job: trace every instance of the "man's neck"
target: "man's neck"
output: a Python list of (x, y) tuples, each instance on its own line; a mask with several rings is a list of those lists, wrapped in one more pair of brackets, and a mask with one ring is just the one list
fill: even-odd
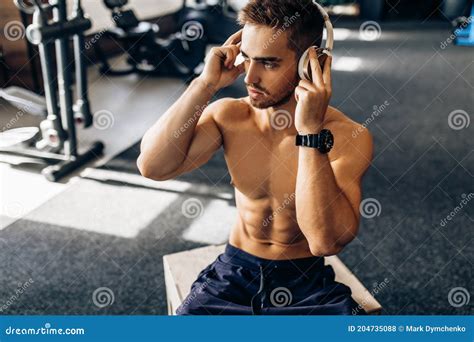
[(296, 135), (297, 132), (294, 126), (295, 118), (295, 111), (297, 103), (293, 92), (292, 94), (287, 102), (274, 106), (269, 107), (262, 110), (262, 112), (268, 120), (268, 124), (272, 129), (275, 133), (279, 134), (288, 135)]

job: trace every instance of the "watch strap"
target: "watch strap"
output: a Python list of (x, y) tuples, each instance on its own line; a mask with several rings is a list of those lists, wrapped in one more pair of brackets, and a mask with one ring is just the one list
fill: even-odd
[(309, 134), (303, 135), (297, 134), (296, 137), (296, 146), (302, 146), (309, 147), (318, 148), (319, 144), (319, 134)]

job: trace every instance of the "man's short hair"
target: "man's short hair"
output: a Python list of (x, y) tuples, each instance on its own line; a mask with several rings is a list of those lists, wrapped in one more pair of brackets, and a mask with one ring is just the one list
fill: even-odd
[(324, 20), (319, 10), (312, 2), (312, 0), (250, 0), (239, 13), (238, 18), (238, 23), (242, 26), (248, 23), (251, 24), (264, 25), (273, 28), (275, 33), (273, 37), (278, 36), (281, 32), (288, 31), (288, 48), (295, 52), (297, 60), (301, 55), (309, 46), (314, 45), (320, 46), (321, 44), (324, 25)]

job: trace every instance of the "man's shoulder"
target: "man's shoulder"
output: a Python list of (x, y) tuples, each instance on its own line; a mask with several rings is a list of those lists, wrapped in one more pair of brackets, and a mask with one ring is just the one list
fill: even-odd
[(344, 128), (358, 128), (356, 127), (361, 125), (357, 123), (357, 122), (353, 120), (348, 116), (340, 110), (334, 107), (330, 106), (328, 106), (328, 107), (325, 118), (325, 125), (330, 125), (339, 127)]
[(250, 110), (249, 104), (243, 98), (223, 97), (213, 102), (208, 105), (206, 111), (211, 115), (215, 122), (223, 124), (241, 120), (245, 117), (248, 117)]
[[(371, 137), (370, 131), (363, 125), (353, 120), (344, 113), (338, 109), (332, 106), (328, 106), (328, 110), (326, 116), (327, 121), (325, 122), (325, 126), (329, 129), (333, 128), (344, 133), (344, 137), (356, 139), (360, 135), (367, 137)], [(347, 137), (348, 133), (350, 133), (350, 137)]]
[(226, 117), (226, 119), (230, 119), (228, 115), (230, 113), (236, 116), (242, 113), (248, 112), (249, 108), (248, 103), (245, 102), (244, 98), (239, 98), (225, 97), (216, 100), (208, 104), (207, 108), (209, 112), (213, 115), (214, 119), (218, 120), (220, 118)]
[(373, 148), (373, 138), (371, 133), (365, 126), (354, 121), (341, 111), (334, 107), (328, 106), (327, 121), (324, 126), (324, 128), (330, 129), (334, 136), (334, 142), (333, 154), (336, 160), (342, 155), (356, 151), (364, 155), (368, 158), (371, 156)]

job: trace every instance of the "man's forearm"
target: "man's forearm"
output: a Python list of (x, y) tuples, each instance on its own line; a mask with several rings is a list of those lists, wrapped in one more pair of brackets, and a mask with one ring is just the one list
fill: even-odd
[(299, 155), (295, 198), (297, 221), (311, 248), (317, 254), (337, 254), (343, 246), (352, 240), (357, 230), (357, 220), (351, 204), (338, 186), (327, 154), (322, 154), (316, 149), (305, 147), (299, 147)]
[(165, 174), (174, 170), (183, 162), (193, 137), (194, 130), (202, 112), (209, 102), (216, 90), (208, 86), (198, 78), (195, 78), (181, 96), (145, 134), (141, 143), (141, 152), (137, 162), (141, 171), (153, 170), (161, 174)]

